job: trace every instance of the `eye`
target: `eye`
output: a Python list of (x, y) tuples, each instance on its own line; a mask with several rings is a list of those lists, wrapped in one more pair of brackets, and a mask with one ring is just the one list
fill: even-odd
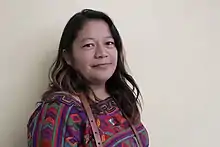
[(84, 48), (90, 48), (94, 47), (94, 44), (92, 43), (88, 43), (82, 46)]
[(106, 44), (108, 46), (114, 46), (115, 43), (112, 41), (107, 41)]

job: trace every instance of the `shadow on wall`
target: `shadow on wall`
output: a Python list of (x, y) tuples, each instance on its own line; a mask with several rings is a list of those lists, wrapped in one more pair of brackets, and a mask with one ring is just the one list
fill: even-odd
[[(26, 126), (28, 122), (28, 120), (36, 105), (36, 102), (40, 101), (41, 96), (46, 89), (48, 85), (48, 75), (49, 69), (53, 62), (57, 54), (59, 40), (60, 38), (60, 32), (49, 29), (38, 31), (34, 33), (29, 34), (19, 48), (26, 48), (27, 53), (23, 56), (24, 60), (23, 63), (26, 64), (22, 67), (25, 75), (22, 75), (22, 79), (18, 79), (21, 81), (22, 85), (21, 91), (19, 92), (18, 99), (22, 101), (18, 109), (17, 115), (14, 119), (14, 129), (12, 129), (13, 141), (13, 147), (22, 147), (27, 146), (27, 136), (26, 132), (27, 132)], [(26, 42), (30, 46), (27, 50)]]

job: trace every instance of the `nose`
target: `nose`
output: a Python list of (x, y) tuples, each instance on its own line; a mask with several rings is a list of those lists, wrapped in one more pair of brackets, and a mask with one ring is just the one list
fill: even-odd
[(95, 58), (97, 59), (101, 58), (105, 58), (108, 57), (108, 54), (104, 45), (100, 44), (99, 43), (96, 47)]

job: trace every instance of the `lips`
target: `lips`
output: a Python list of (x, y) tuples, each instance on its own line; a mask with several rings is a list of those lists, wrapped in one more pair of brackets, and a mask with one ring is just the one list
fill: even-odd
[(110, 65), (112, 63), (102, 63), (98, 64), (92, 65), (92, 67), (102, 67)]

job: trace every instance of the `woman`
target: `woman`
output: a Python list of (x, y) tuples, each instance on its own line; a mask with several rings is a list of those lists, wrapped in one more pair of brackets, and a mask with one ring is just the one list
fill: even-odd
[(99, 146), (110, 147), (114, 146), (121, 147), (149, 147), (149, 142), (148, 135), (146, 130), (142, 124), (140, 118), (139, 108), (140, 104), (139, 99), (140, 94), (139, 89), (132, 76), (128, 74), (125, 68), (122, 41), (118, 31), (110, 18), (102, 12), (86, 9), (73, 16), (66, 25), (61, 38), (57, 59), (52, 66), (50, 72), (50, 85), (48, 90), (44, 94), (41, 102), (30, 118), (28, 124), (28, 147), (91, 147)]

